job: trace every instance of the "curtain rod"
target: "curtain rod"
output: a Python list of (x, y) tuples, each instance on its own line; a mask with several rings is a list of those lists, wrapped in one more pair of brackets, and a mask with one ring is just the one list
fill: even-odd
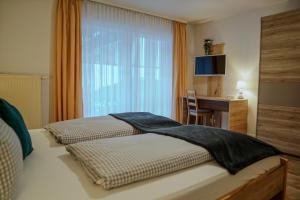
[(137, 12), (143, 14), (149, 15), (151, 16), (158, 17), (168, 20), (175, 21), (183, 23), (187, 23), (187, 21), (182, 20), (174, 18), (172, 18), (164, 16), (150, 12), (140, 10), (132, 8), (126, 6), (122, 6), (117, 4), (108, 2), (104, 0), (87, 0), (90, 1), (97, 3), (100, 3), (105, 5), (112, 6), (118, 8), (127, 10)]

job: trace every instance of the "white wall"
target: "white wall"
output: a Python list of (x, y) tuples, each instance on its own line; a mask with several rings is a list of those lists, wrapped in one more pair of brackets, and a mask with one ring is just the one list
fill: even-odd
[[(53, 33), (55, 5), (56, 0), (0, 0), (0, 73), (31, 74), (40, 74), (49, 76), (52, 63), (53, 47)], [(43, 123), (47, 122), (49, 118), (49, 80), (43, 82)]]
[[(285, 3), (247, 13), (221, 20), (198, 25), (189, 25), (189, 35), (188, 40), (190, 44), (193, 43), (189, 48), (189, 52), (192, 52), (192, 55), (189, 55), (188, 77), (193, 77), (194, 57), (201, 54), (203, 47), (203, 41), (205, 38), (209, 38), (213, 39), (215, 43), (225, 42), (225, 53), (227, 56), (227, 74), (224, 81), (224, 96), (236, 95), (236, 91), (235, 87), (238, 80), (242, 80), (246, 81), (248, 88), (245, 95), (249, 102), (248, 127), (248, 133), (252, 135), (256, 134), (257, 102), (258, 86), (259, 64), (260, 42), (260, 19), (261, 17), (293, 9), (300, 7), (300, 0), (293, 0)], [(193, 88), (192, 78), (188, 78), (188, 87)]]

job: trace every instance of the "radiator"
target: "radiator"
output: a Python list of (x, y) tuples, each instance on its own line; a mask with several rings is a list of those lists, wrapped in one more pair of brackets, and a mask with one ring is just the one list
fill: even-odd
[(0, 74), (0, 97), (6, 100), (15, 106), (21, 113), (28, 129), (39, 128), (42, 126), (42, 100), (41, 98), (42, 76), (38, 75), (16, 75)]

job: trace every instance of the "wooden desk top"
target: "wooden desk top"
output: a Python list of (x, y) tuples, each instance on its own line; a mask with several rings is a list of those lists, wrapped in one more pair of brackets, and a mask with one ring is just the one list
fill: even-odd
[[(220, 97), (204, 96), (197, 96), (197, 99), (209, 100), (220, 101), (230, 102), (233, 101), (247, 101), (247, 99), (239, 99), (233, 98), (233, 99), (226, 97)], [(181, 97), (184, 98), (186, 98), (186, 96)]]

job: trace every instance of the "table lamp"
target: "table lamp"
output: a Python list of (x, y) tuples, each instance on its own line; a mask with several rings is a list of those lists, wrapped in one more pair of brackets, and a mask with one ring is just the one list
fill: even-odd
[(246, 83), (243, 81), (239, 80), (237, 83), (236, 88), (238, 91), (238, 97), (236, 98), (240, 99), (244, 99), (243, 92), (246, 87)]

